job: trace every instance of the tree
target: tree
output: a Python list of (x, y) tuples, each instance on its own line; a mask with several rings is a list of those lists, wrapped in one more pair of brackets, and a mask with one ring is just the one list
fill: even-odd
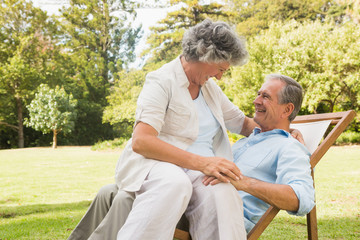
[(41, 84), (35, 97), (27, 107), (29, 114), (29, 118), (25, 118), (25, 124), (30, 127), (34, 128), (35, 130), (40, 131), (44, 134), (51, 132), (53, 133), (53, 148), (57, 148), (57, 135), (61, 132), (67, 133), (71, 132), (74, 128), (75, 124), (76, 114), (75, 108), (78, 102), (73, 98), (72, 94), (67, 94), (64, 89), (57, 86), (55, 89), (51, 89), (47, 84)]
[(346, 16), (350, 18), (354, 23), (359, 24), (360, 24), (360, 1), (358, 0), (337, 0), (340, 6), (344, 6), (345, 8), (345, 10)]
[(116, 129), (120, 131), (120, 137), (130, 137), (132, 132), (132, 128), (135, 121), (136, 102), (142, 88), (143, 84), (145, 80), (145, 72), (141, 70), (134, 70), (129, 72), (123, 71), (119, 73), (119, 78), (115, 81), (114, 85), (111, 90), (111, 94), (107, 97), (108, 105), (105, 109), (103, 117), (103, 122), (113, 125)]
[(123, 0), (119, 1), (111, 0), (70, 0), (68, 7), (63, 7), (61, 10), (62, 29), (64, 33), (64, 46), (67, 50), (70, 56), (75, 69), (75, 75), (74, 77), (83, 90), (83, 96), (91, 101), (99, 103), (102, 107), (106, 103), (105, 98), (108, 94), (110, 83), (113, 79), (116, 72), (120, 71), (126, 67), (128, 63), (134, 60), (134, 49), (140, 33), (140, 28), (135, 29), (131, 28), (131, 20), (135, 15), (133, 2)]
[[(268, 29), (271, 22), (276, 21), (280, 21), (285, 22), (291, 20), (296, 20), (300, 22), (307, 20), (315, 21), (317, 19), (324, 20), (328, 13), (329, 9), (335, 10), (335, 7), (339, 6), (335, 0), (275, 0), (271, 1), (263, 0), (256, 0), (252, 1), (246, 0), (228, 0), (227, 6), (232, 13), (232, 21), (236, 23), (238, 32), (243, 35), (248, 36), (252, 36), (257, 34), (262, 30)], [(332, 14), (339, 15), (344, 15), (344, 9), (337, 8)]]
[(70, 136), (74, 143), (79, 144), (92, 144), (101, 138), (105, 139), (113, 137), (113, 132), (110, 125), (102, 123), (102, 115), (111, 86), (118, 76), (117, 73), (123, 69), (127, 68), (127, 64), (134, 59), (134, 48), (140, 34), (140, 28), (135, 29), (131, 28), (131, 24), (132, 20), (135, 15), (134, 6), (134, 1), (116, 0), (69, 0), (69, 7), (64, 7), (60, 10), (61, 14), (61, 28), (64, 34), (63, 47), (69, 58), (69, 66), (72, 70), (71, 80), (64, 86), (66, 90), (70, 90), (78, 101), (78, 112), (77, 127)]
[(351, 22), (341, 25), (337, 25), (330, 23), (321, 23), (320, 21), (300, 23), (292, 21), (284, 25), (280, 23), (272, 23), (267, 31), (263, 31), (259, 36), (250, 38), (248, 42), (250, 58), (248, 65), (233, 69), (231, 78), (225, 80), (226, 94), (249, 115), (253, 115), (253, 106), (252, 102), (265, 76), (270, 73), (280, 73), (291, 77), (300, 82), (305, 91), (302, 112), (307, 113), (332, 112), (352, 109), (360, 111), (360, 29), (358, 25)]
[[(31, 99), (36, 88), (42, 82), (48, 81), (52, 75), (51, 66), (51, 62), (57, 50), (54, 37), (56, 30), (56, 26), (55, 21), (38, 8), (33, 7), (31, 3), (21, 0), (3, 0), (0, 7), (0, 97), (2, 100), (0, 104), (0, 125), (9, 127), (18, 133), (18, 145), (20, 148), (24, 147), (24, 140), (23, 119), (24, 111), (23, 106), (27, 104)], [(7, 107), (11, 107), (10, 111)]]

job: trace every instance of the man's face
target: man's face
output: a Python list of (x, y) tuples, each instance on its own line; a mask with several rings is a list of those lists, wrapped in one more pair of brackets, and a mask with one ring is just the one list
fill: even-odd
[(214, 77), (219, 80), (220, 80), (225, 71), (229, 69), (230, 65), (228, 62), (216, 63), (207, 63), (199, 62), (197, 63), (196, 72), (194, 72), (194, 75), (191, 80), (193, 84), (201, 86), (206, 82), (209, 78)]
[(261, 128), (263, 132), (272, 130), (277, 128), (281, 128), (282, 124), (284, 123), (283, 118), (284, 120), (284, 112), (287, 104), (278, 104), (278, 95), (281, 90), (285, 84), (281, 81), (277, 79), (270, 79), (264, 83), (258, 92), (257, 96), (253, 102), (255, 106), (255, 113), (254, 120)]

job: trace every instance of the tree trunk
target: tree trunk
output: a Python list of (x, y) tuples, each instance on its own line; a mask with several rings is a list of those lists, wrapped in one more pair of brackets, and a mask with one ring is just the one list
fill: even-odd
[(57, 148), (57, 133), (58, 133), (56, 129), (53, 129), (53, 143), (52, 147), (53, 149)]
[(23, 124), (23, 109), (22, 102), (20, 97), (16, 97), (17, 110), (18, 120), (18, 147), (20, 148), (24, 148), (24, 141)]

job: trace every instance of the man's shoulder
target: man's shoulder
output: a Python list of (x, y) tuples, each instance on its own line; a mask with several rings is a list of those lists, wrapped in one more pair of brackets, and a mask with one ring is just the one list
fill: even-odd
[(310, 155), (307, 148), (301, 143), (299, 141), (292, 137), (290, 133), (286, 131), (278, 129), (274, 129), (272, 133), (265, 137), (265, 142), (266, 140), (274, 151), (275, 149), (280, 153), (292, 152), (296, 152), (300, 154)]
[(283, 154), (292, 155), (296, 155), (301, 156), (306, 158), (310, 157), (311, 154), (310, 153), (306, 146), (294, 138), (290, 136), (287, 140), (288, 141), (283, 141), (281, 142), (281, 146), (279, 149), (279, 153)]

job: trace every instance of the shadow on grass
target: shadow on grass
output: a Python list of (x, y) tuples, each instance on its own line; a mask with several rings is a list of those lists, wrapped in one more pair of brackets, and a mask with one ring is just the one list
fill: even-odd
[(92, 201), (81, 201), (81, 202), (57, 204), (39, 204), (23, 206), (5, 207), (0, 207), (0, 239), (15, 240), (46, 240), (50, 239), (54, 240), (61, 239), (66, 239), (79, 221)]
[(0, 218), (14, 218), (18, 216), (24, 216), (34, 214), (50, 212), (54, 213), (54, 212), (67, 210), (81, 210), (88, 207), (90, 205), (91, 201), (82, 201), (80, 202), (71, 203), (55, 204), (40, 204), (28, 205), (20, 206), (4, 207), (0, 207)]

